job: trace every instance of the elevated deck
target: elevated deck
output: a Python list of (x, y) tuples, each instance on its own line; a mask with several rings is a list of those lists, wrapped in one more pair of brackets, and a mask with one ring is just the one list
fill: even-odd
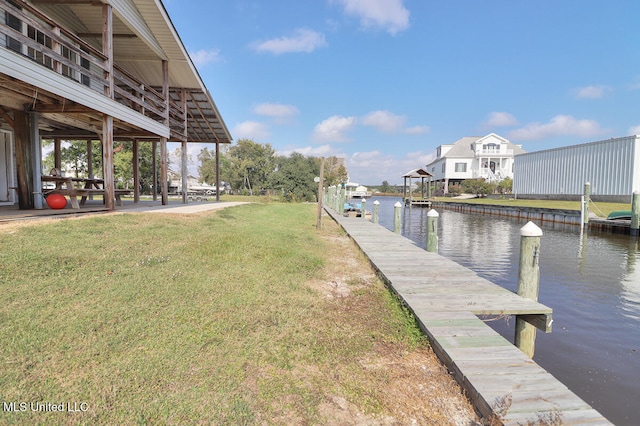
[(519, 315), (546, 332), (551, 331), (552, 309), (542, 304), (526, 299), (479, 276), (472, 271), (438, 254), (427, 252), (409, 240), (363, 218), (343, 217), (328, 209), (328, 213), (346, 231), (368, 258), (378, 273), (413, 313), (421, 327), (428, 337), (435, 352), (465, 390), (484, 417), (498, 419), (507, 425), (527, 424), (559, 416), (564, 425), (610, 425), (609, 421), (521, 351), (483, 322), (477, 315)]

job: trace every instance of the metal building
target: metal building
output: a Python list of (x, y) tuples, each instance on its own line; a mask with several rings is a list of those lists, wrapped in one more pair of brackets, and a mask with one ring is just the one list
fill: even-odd
[(591, 198), (596, 201), (630, 202), (634, 191), (640, 191), (640, 135), (630, 136), (516, 155), (514, 159), (514, 172), (513, 193), (520, 198), (580, 200), (586, 182), (591, 183)]

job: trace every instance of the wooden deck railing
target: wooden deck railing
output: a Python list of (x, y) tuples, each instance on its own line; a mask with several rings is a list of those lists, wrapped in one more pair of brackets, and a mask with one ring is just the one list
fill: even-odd
[[(173, 102), (169, 101), (169, 114), (166, 114), (167, 103), (166, 98), (162, 93), (130, 74), (123, 68), (114, 63), (112, 71), (108, 67), (108, 59), (106, 55), (27, 3), (22, 1), (10, 2), (6, 0), (0, 0), (0, 25), (0, 48), (8, 49), (32, 59), (34, 62), (89, 88), (103, 96), (107, 96), (128, 107), (171, 128), (172, 140), (184, 140), (184, 109)], [(113, 79), (113, 93), (109, 93), (110, 80)]]

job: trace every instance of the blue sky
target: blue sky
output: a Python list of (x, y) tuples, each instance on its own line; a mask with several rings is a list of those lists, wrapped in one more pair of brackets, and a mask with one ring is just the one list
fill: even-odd
[(351, 180), (362, 184), (402, 183), (401, 174), (432, 161), (437, 145), (451, 143), (464, 136), (480, 136), (494, 132), (532, 151), (640, 133), (640, 41), (637, 19), (640, 15), (640, 1), (634, 0), (282, 0), (163, 0), (166, 9), (216, 103), (235, 141), (245, 138), (272, 145), (281, 156), (296, 151), (305, 155), (345, 157)]

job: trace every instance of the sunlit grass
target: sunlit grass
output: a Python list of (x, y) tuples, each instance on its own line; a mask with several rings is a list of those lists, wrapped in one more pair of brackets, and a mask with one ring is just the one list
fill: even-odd
[(318, 407), (331, 395), (345, 395), (365, 411), (382, 411), (385, 379), (363, 369), (360, 363), (379, 345), (397, 345), (408, 350), (426, 345), (413, 320), (381, 284), (363, 286), (340, 303), (322, 296), (308, 282), (325, 279), (327, 263), (339, 253), (329, 240), (321, 238), (315, 228), (315, 205), (269, 203), (246, 205), (207, 214), (188, 216), (130, 214), (104, 215), (14, 227), (0, 227), (0, 400), (10, 402), (86, 403), (86, 413), (0, 412), (0, 423), (185, 424), (323, 423)]

